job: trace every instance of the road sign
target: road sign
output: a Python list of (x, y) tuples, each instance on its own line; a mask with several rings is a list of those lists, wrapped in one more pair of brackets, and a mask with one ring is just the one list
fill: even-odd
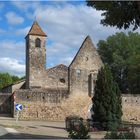
[(22, 109), (22, 104), (16, 104), (16, 110), (21, 111)]

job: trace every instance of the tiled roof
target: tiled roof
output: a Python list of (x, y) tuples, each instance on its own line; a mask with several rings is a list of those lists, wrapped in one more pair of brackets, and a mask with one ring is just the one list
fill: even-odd
[(47, 36), (43, 31), (39, 25), (37, 21), (34, 21), (34, 22), (32, 26), (27, 35), (34, 35), (45, 36), (46, 37)]

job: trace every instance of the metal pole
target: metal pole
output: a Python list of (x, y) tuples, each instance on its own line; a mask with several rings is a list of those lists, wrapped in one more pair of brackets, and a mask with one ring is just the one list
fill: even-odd
[(18, 123), (19, 115), (19, 111), (18, 109), (16, 119), (16, 123)]

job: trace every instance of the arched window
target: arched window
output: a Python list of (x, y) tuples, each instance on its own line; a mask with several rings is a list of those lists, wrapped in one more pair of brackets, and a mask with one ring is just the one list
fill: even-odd
[(37, 47), (41, 47), (41, 40), (38, 38), (36, 38), (35, 43), (36, 48)]

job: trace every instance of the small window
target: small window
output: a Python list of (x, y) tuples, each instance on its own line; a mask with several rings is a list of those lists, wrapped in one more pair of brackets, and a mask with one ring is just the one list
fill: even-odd
[(26, 98), (29, 99), (29, 96), (27, 94)]
[(61, 83), (65, 83), (65, 79), (63, 78), (61, 78), (59, 79)]
[(81, 72), (80, 68), (79, 70), (78, 68), (76, 71), (77, 76), (80, 76)]
[(88, 57), (87, 58), (86, 56), (85, 61), (88, 61)]
[(41, 41), (38, 37), (35, 41), (35, 46), (37, 47), (41, 47)]

